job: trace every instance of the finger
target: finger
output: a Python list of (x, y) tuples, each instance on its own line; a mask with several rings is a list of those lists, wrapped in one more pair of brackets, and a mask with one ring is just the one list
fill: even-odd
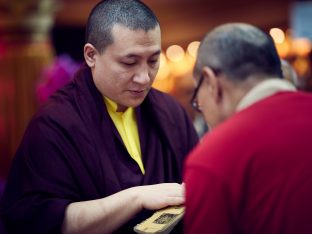
[(184, 204), (185, 200), (184, 197), (168, 197), (166, 200), (167, 205), (170, 206), (175, 205), (179, 205)]

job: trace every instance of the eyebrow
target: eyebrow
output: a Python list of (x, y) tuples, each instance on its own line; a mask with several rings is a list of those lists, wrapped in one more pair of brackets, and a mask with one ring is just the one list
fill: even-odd
[[(129, 58), (133, 58), (142, 57), (140, 56), (139, 55), (130, 53), (130, 54), (125, 55), (125, 57)], [(159, 50), (157, 51), (150, 56), (148, 57), (152, 57), (160, 54), (161, 52), (161, 50)]]

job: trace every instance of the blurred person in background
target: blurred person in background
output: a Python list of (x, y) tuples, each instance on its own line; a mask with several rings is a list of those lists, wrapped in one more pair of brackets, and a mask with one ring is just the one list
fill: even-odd
[(281, 62), (271, 37), (254, 26), (241, 23), (233, 23), (219, 26), (207, 34), (200, 45), (194, 71), (197, 86), (192, 103), (203, 115), (209, 127), (210, 131), (187, 159), (184, 177), (186, 189), (186, 202), (185, 233), (207, 233), (212, 234), (257, 233), (282, 233), (287, 234), (312, 233), (312, 169), (312, 149), (311, 145), (312, 133), (312, 94), (297, 91), (294, 85), (282, 79)]
[(9, 233), (113, 233), (132, 233), (135, 225), (150, 216), (152, 211), (171, 205), (179, 205), (184, 203), (184, 188), (182, 184), (182, 168), (184, 158), (197, 142), (198, 138), (191, 121), (182, 107), (171, 97), (152, 88), (151, 87), (159, 67), (159, 56), (161, 52), (161, 35), (159, 23), (153, 12), (143, 2), (132, 0), (106, 0), (98, 3), (91, 12), (86, 27), (86, 43), (84, 47), (85, 63), (69, 83), (52, 95), (33, 118), (30, 123), (15, 156), (1, 203), (0, 212)]

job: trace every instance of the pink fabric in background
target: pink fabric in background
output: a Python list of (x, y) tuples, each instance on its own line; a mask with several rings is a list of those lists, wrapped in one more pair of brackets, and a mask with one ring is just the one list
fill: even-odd
[(42, 75), (36, 88), (36, 94), (39, 104), (43, 104), (48, 98), (52, 94), (58, 89), (63, 86), (72, 79), (74, 74), (77, 70), (81, 64), (73, 60), (70, 56), (66, 55), (61, 55), (55, 59), (53, 63), (43, 70)]

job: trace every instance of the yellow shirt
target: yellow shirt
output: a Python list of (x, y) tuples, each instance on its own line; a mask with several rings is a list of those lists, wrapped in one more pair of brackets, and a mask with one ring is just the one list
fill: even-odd
[(124, 112), (117, 112), (117, 104), (111, 100), (106, 97), (105, 96), (104, 100), (108, 110), (108, 112), (116, 127), (124, 143), (127, 150), (130, 155), (136, 162), (139, 166), (143, 175), (145, 172), (141, 155), (141, 151), (139, 137), (137, 124), (135, 115), (134, 108), (130, 107)]

